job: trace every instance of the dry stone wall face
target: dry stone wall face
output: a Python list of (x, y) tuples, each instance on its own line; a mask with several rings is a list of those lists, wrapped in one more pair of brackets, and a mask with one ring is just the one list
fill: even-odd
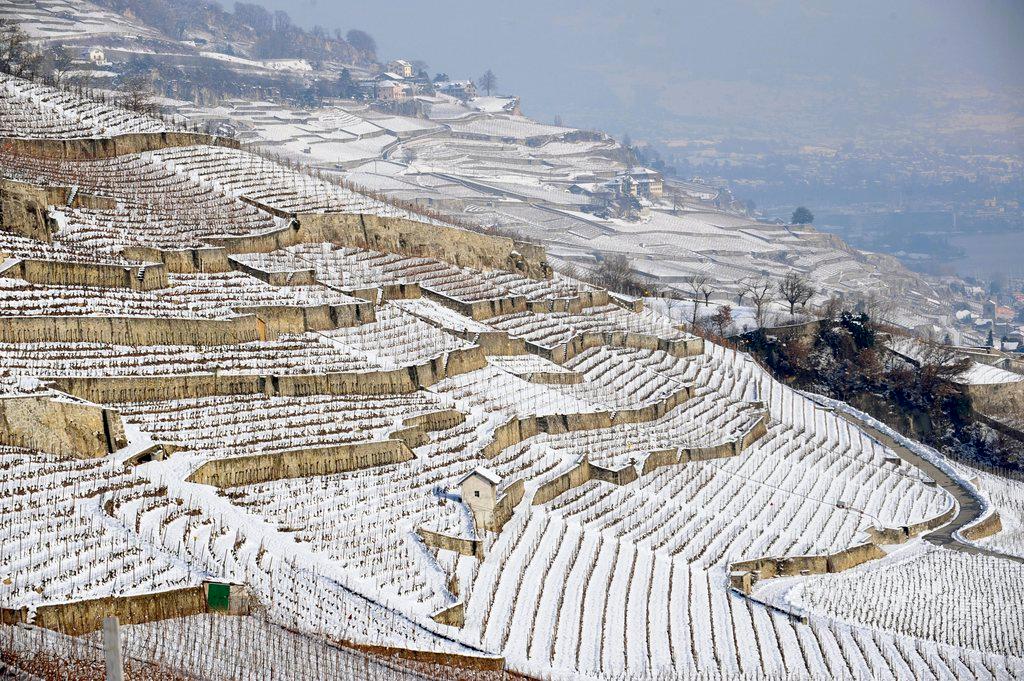
[(415, 530), (426, 546), (435, 549), (449, 550), (462, 555), (476, 558), (480, 560), (484, 560), (484, 541), (477, 539), (469, 539), (447, 535), (421, 527)]
[(504, 526), (512, 517), (515, 507), (518, 506), (525, 496), (525, 484), (523, 480), (516, 480), (507, 486), (497, 501), (494, 508), (491, 513), (490, 524), (486, 529), (495, 532), (501, 532)]
[(300, 449), (274, 454), (246, 456), (211, 460), (201, 465), (188, 479), (192, 482), (223, 488), (262, 483), (282, 479), (329, 475), (408, 461), (416, 457), (404, 443), (398, 439), (385, 441), (337, 445), (307, 449)]
[(543, 249), (516, 242), (508, 238), (477, 233), (452, 227), (421, 222), (405, 218), (371, 215), (300, 213), (290, 225), (266, 235), (222, 238), (211, 240), (214, 245), (223, 246), (229, 254), (267, 252), (303, 243), (328, 242), (405, 255), (435, 258), (459, 266), (488, 270), (506, 270), (537, 278), (548, 278), (551, 273)]
[(1002, 524), (999, 512), (993, 511), (980, 521), (961, 531), (962, 536), (970, 541), (976, 541), (996, 534), (1002, 530)]
[(128, 133), (109, 137), (68, 139), (36, 139), (0, 138), (0, 147), (6, 148), (11, 154), (50, 158), (57, 158), (71, 160), (97, 160), (175, 147), (202, 145), (222, 146), (237, 149), (241, 146), (236, 140), (187, 131), (168, 131), (153, 133)]
[(459, 602), (432, 615), (432, 619), (436, 622), (440, 624), (462, 628), (465, 625), (464, 604)]
[(229, 345), (267, 339), (266, 332), (255, 315), (243, 315), (223, 320), (199, 319), (175, 319), (136, 317), (39, 316), (35, 317), (0, 317), (0, 343), (41, 343), (64, 342), (97, 343), (140, 346), (155, 345)]
[(74, 636), (79, 636), (102, 628), (103, 619), (108, 616), (117, 616), (121, 624), (137, 624), (205, 613), (207, 609), (205, 587), (201, 586), (133, 596), (116, 596), (78, 601), (63, 604), (40, 606), (35, 613), (35, 625)]
[(969, 385), (963, 387), (971, 401), (973, 409), (988, 416), (1024, 414), (1024, 381), (1012, 383)]
[(163, 250), (154, 248), (130, 247), (123, 250), (122, 254), (127, 259), (140, 262), (154, 262), (163, 264), (169, 273), (182, 274), (209, 273), (221, 273), (231, 271), (232, 267), (225, 249), (218, 247), (206, 247), (176, 250)]
[(127, 444), (123, 425), (117, 412), (98, 405), (72, 400), (52, 392), (40, 396), (10, 397), (0, 398), (0, 443), (80, 458), (96, 458), (105, 456)]
[(358, 372), (287, 375), (278, 376), (255, 373), (223, 372), (213, 373), (187, 373), (160, 376), (96, 377), (55, 377), (40, 376), (41, 380), (64, 392), (89, 401), (112, 404), (128, 402), (145, 402), (246, 394), (265, 394), (271, 396), (358, 395), (408, 394), (448, 377), (482, 368), (487, 359), (479, 348), (473, 347), (453, 351), (444, 357), (422, 364), (400, 369)]
[(47, 206), (51, 204), (51, 193), (45, 189), (9, 180), (0, 180), (0, 227), (20, 235), (40, 241), (49, 243), (55, 226), (52, 220), (47, 213)]
[(139, 265), (115, 265), (27, 259), (21, 261), (15, 275), (33, 284), (60, 286), (86, 286), (108, 288), (123, 288), (139, 291), (149, 291), (168, 287), (167, 270), (163, 264)]

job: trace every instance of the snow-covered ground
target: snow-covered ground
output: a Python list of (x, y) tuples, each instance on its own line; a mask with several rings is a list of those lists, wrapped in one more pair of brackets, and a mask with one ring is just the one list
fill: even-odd
[[(154, 592), (219, 578), (244, 583), (258, 603), (259, 617), (229, 623), (207, 616), (128, 628), (127, 651), (212, 675), (271, 661), (268, 650), (284, 650), (287, 675), (303, 677), (303, 658), (320, 660), (314, 675), (388, 679), (388, 672), (321, 644), (333, 640), (503, 658), (510, 669), (546, 678), (1022, 678), (1020, 567), (995, 558), (976, 559), (911, 543), (889, 557), (846, 574), (800, 578), (806, 623), (729, 589), (729, 564), (743, 559), (834, 553), (864, 541), (870, 528), (899, 528), (935, 518), (953, 508), (954, 498), (875, 439), (825, 406), (773, 379), (749, 357), (680, 330), (687, 308), (648, 306), (636, 312), (572, 276), (534, 280), (515, 272), (477, 270), (432, 258), (374, 251), (352, 243), (306, 243), (279, 249), (268, 238), (228, 261), (243, 271), (188, 274), (171, 269), (166, 287), (142, 291), (0, 277), (0, 325), (12, 318), (120, 317), (127, 320), (159, 319), (179, 329), (256, 308), (353, 305), (356, 292), (375, 312), (345, 325), (241, 343), (198, 346), (25, 341), (0, 344), (0, 399), (48, 398), (39, 379), (90, 378), (83, 385), (108, 388), (110, 416), (123, 421), (129, 445), (100, 459), (81, 460), (2, 445), (0, 458), (0, 606), (35, 608), (85, 598)], [(263, 234), (285, 226), (260, 205), (286, 210), (377, 215), (396, 208), (335, 182), (245, 152), (198, 146), (93, 161), (57, 162), (5, 154), (3, 176), (86, 191), (114, 201), (114, 209), (52, 208), (58, 229), (48, 244), (0, 231), (0, 248), (19, 258), (138, 266), (129, 255), (200, 247), (225, 236)], [(817, 238), (708, 209), (651, 218), (653, 235), (679, 230), (722, 251), (672, 255), (635, 223), (603, 222), (527, 204), (541, 194), (570, 194), (549, 181), (509, 182), (538, 148), (514, 141), (491, 183), (533, 198), (473, 204), (482, 210), (537, 217), (537, 229), (592, 229), (600, 236), (683, 259), (704, 270), (745, 271), (745, 259), (780, 251), (774, 240), (841, 278), (876, 277), (855, 255), (815, 243)], [(459, 482), (480, 465), (501, 477), (500, 494), (524, 493), (499, 533), (476, 526)], [(1020, 548), (1022, 486), (977, 473), (986, 501), (1000, 511), (1007, 533), (982, 541), (1014, 552)], [(389, 164), (379, 181), (475, 201), (483, 190), (444, 172), (406, 172), (412, 165)], [(455, 172), (454, 156), (494, 156), (485, 139), (422, 139), (420, 159)], [(348, 446), (390, 445), (404, 455), (382, 466), (358, 458), (354, 470), (321, 475), (319, 462)], [(259, 482), (217, 487), (192, 481), (197, 470), (218, 464), (257, 467)], [(554, 174), (590, 167), (603, 140), (583, 142), (576, 157), (565, 139), (553, 141)], [(45, 634), (6, 636), (8, 647), (53, 650)], [(511, 135), (563, 134), (549, 125), (492, 123)], [(479, 302), (520, 306), (508, 314), (465, 316)], [(270, 285), (273, 274), (303, 272), (302, 285)], [(457, 605), (465, 624), (442, 624), (434, 618)], [(0, 127), (22, 119), (21, 110), (0, 107)], [(296, 455), (312, 457), (305, 468), (285, 469), (279, 462)], [(163, 444), (164, 458), (135, 463), (154, 444)], [(44, 114), (30, 114), (33, 124), (59, 137)], [(430, 532), (447, 535), (454, 549), (434, 548)], [(243, 662), (235, 653), (242, 644), (259, 649)], [(489, 130), (478, 119), (466, 118), (465, 130)], [(388, 301), (383, 291), (397, 288), (407, 297)], [(152, 386), (177, 386), (173, 399)], [(201, 640), (214, 650), (195, 659)]]

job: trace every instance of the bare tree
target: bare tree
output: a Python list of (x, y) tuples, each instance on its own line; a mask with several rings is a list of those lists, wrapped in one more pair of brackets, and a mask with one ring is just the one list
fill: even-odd
[(952, 382), (957, 379), (972, 366), (973, 362), (968, 356), (952, 348), (931, 342), (919, 342), (916, 360), (921, 373), (921, 380), (931, 388), (935, 385), (944, 382)]
[(72, 68), (73, 60), (73, 55), (69, 49), (63, 46), (57, 46), (47, 57), (47, 67), (50, 72), (52, 81), (54, 85), (59, 87), (63, 82), (65, 77)]
[(43, 61), (43, 55), (28, 42), (28, 36), (18, 24), (11, 20), (0, 18), (0, 71), (21, 77), (32, 78), (38, 73)]
[(718, 308), (716, 313), (712, 316), (710, 320), (717, 332), (718, 336), (724, 338), (729, 327), (733, 324), (732, 307), (728, 305), (723, 305)]
[(488, 97), (497, 86), (497, 80), (496, 76), (491, 69), (488, 69), (480, 78), (478, 82), (479, 86), (485, 90)]
[(795, 310), (798, 305), (802, 307), (806, 305), (809, 300), (813, 296), (815, 291), (806, 277), (794, 271), (789, 271), (778, 285), (778, 291), (781, 296), (788, 304), (791, 318), (795, 314)]
[(681, 322), (683, 321), (681, 312), (684, 302), (677, 297), (673, 296), (668, 298), (667, 299), (667, 307), (670, 319)]
[(153, 93), (149, 83), (143, 76), (135, 76), (126, 80), (121, 87), (123, 98), (121, 103), (126, 109), (145, 114), (154, 114), (157, 110), (157, 106), (153, 99)]
[(699, 302), (703, 298), (706, 307), (708, 305), (710, 297), (714, 293), (713, 283), (710, 277), (702, 274), (697, 274), (688, 283), (688, 288), (692, 295), (693, 307), (691, 325), (693, 329), (697, 328)]
[(640, 287), (633, 274), (633, 263), (625, 254), (612, 254), (603, 258), (599, 264), (596, 273), (599, 280), (604, 286), (612, 290), (631, 294), (636, 292)]
[(890, 321), (896, 309), (896, 304), (891, 298), (880, 295), (876, 291), (871, 291), (859, 301), (857, 308), (865, 314), (872, 320), (878, 323)]
[(839, 316), (843, 308), (842, 301), (836, 296), (832, 294), (819, 309), (819, 313), (822, 318), (829, 319), (834, 319)]
[(740, 301), (745, 297), (750, 299), (755, 309), (755, 319), (758, 327), (763, 327), (765, 320), (765, 313), (768, 308), (775, 299), (776, 288), (774, 284), (766, 278), (747, 279), (742, 284)]

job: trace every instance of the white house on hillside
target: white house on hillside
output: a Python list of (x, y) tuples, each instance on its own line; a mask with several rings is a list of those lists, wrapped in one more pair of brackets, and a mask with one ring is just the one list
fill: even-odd
[(398, 75), (403, 78), (411, 78), (415, 75), (413, 65), (408, 61), (399, 59), (391, 62), (387, 65), (387, 71)]
[(109, 65), (109, 63), (106, 58), (103, 49), (99, 47), (92, 47), (87, 51), (86, 56), (90, 62), (98, 66)]
[(471, 510), (477, 528), (485, 528), (491, 526), (494, 511), (498, 498), (498, 489), (502, 480), (501, 476), (489, 468), (480, 466), (464, 476), (458, 481), (461, 491), (462, 500)]

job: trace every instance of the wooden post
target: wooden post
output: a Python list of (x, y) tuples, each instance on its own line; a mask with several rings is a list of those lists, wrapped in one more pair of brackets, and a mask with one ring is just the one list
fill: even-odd
[(104, 656), (106, 671), (106, 681), (123, 681), (123, 667), (121, 647), (119, 632), (119, 621), (117, 617), (105, 617), (103, 623), (102, 633)]

